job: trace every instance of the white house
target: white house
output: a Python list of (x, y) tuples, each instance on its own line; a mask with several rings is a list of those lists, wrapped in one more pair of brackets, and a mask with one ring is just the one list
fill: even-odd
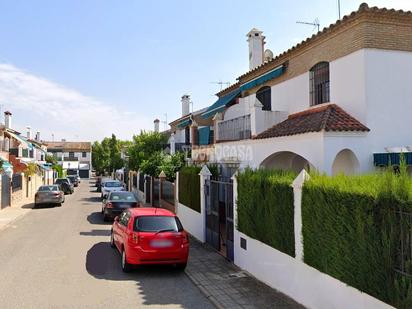
[[(193, 146), (192, 156), (199, 161), (210, 161), (219, 163), (223, 166), (243, 166), (291, 169), (298, 171), (304, 168), (313, 169), (330, 174), (344, 172), (349, 174), (373, 170), (375, 165), (386, 165), (390, 161), (395, 164), (399, 158), (399, 148), (409, 150), (412, 145), (412, 136), (406, 129), (412, 107), (412, 89), (409, 78), (412, 67), (412, 13), (400, 11), (372, 8), (363, 3), (357, 11), (340, 20), (274, 58), (269, 50), (264, 50), (265, 39), (261, 31), (253, 29), (247, 34), (250, 54), (250, 71), (238, 77), (236, 83), (218, 93), (218, 100), (201, 115), (205, 119), (214, 119), (215, 142), (205, 146)], [(407, 162), (412, 165), (412, 153), (406, 152)]]
[(47, 146), (47, 150), (49, 154), (54, 156), (58, 161), (63, 168), (64, 169), (77, 174), (82, 178), (89, 178), (92, 165), (92, 153), (91, 155), (92, 148), (90, 142), (73, 142), (62, 141), (58, 142), (44, 142)]

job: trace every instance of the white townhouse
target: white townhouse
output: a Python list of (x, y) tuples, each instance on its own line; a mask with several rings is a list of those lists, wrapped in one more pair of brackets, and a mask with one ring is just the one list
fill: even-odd
[(74, 173), (78, 174), (82, 178), (89, 178), (92, 167), (92, 149), (91, 142), (69, 142), (64, 140), (58, 142), (50, 141), (44, 142), (47, 146), (47, 150), (49, 154), (55, 157), (64, 170), (67, 170), (69, 174)]
[(274, 58), (270, 50), (264, 50), (265, 38), (260, 30), (253, 29), (246, 35), (249, 46), (249, 71), (237, 78), (237, 82), (217, 94), (218, 100), (200, 116), (204, 119), (211, 119), (215, 138), (207, 145), (192, 145), (192, 157), (198, 161), (216, 162), (231, 169), (244, 166), (289, 169), (299, 171), (303, 168), (313, 169), (330, 174), (344, 172), (349, 174), (367, 172), (378, 166), (399, 162), (399, 151), (405, 153), (408, 164), (412, 165), (412, 134), (407, 130), (412, 110), (412, 12), (372, 8), (363, 3), (359, 9)]

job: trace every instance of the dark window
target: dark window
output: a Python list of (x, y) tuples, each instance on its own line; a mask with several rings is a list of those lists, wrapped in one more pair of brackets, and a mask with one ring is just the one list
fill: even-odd
[(109, 196), (108, 200), (115, 201), (129, 201), (136, 202), (136, 199), (133, 193), (129, 192), (111, 192), (111, 193)]
[(259, 89), (256, 94), (256, 97), (262, 104), (263, 105), (262, 110), (269, 111), (271, 111), (271, 88), (268, 86), (266, 86)]
[(86, 152), (82, 152), (82, 156), (84, 159), (87, 155), (87, 153)]
[(74, 152), (69, 152), (69, 156), (70, 158), (74, 158)]
[(185, 129), (185, 144), (188, 145), (190, 144), (190, 128), (188, 125)]
[(328, 102), (330, 101), (330, 90), (329, 67), (329, 62), (320, 62), (313, 67), (310, 71), (310, 104), (311, 106)]
[(182, 225), (177, 217), (169, 216), (142, 216), (136, 218), (134, 226), (134, 231), (145, 232), (171, 231), (175, 232), (182, 231), (183, 229)]

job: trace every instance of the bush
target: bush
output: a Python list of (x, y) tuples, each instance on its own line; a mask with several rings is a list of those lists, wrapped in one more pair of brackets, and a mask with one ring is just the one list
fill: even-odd
[(200, 176), (198, 175), (200, 171), (200, 167), (191, 166), (183, 167), (179, 173), (178, 188), (179, 186), (179, 203), (180, 203), (200, 213), (201, 212), (200, 201)]
[(295, 173), (289, 172), (270, 170), (256, 170), (246, 169), (237, 176), (238, 182), (238, 193), (237, 210), (238, 218), (237, 227), (239, 231), (268, 245), (291, 256), (295, 256), (294, 229), (294, 204), (293, 189), (290, 185), (297, 175)]
[(399, 222), (395, 210), (411, 211), (410, 193), (412, 186), (412, 182), (406, 174), (398, 176), (389, 171), (385, 173), (361, 176), (346, 176), (342, 175), (331, 177), (319, 175), (312, 175), (310, 180), (306, 182), (303, 189), (302, 204), (302, 230), (304, 245), (304, 261), (309, 265), (383, 301), (403, 307), (411, 298), (410, 279), (401, 278), (394, 270), (396, 266), (397, 247), (400, 242), (400, 235)]

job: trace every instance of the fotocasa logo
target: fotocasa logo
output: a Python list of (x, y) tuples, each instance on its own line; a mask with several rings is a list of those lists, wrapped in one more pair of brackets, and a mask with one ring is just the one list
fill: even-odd
[(194, 161), (198, 161), (223, 162), (221, 161), (230, 162), (243, 162), (252, 161), (253, 157), (253, 152), (251, 146), (247, 145), (220, 145), (216, 144), (213, 148), (209, 147), (205, 147), (199, 146), (196, 150), (192, 152), (192, 158)]

